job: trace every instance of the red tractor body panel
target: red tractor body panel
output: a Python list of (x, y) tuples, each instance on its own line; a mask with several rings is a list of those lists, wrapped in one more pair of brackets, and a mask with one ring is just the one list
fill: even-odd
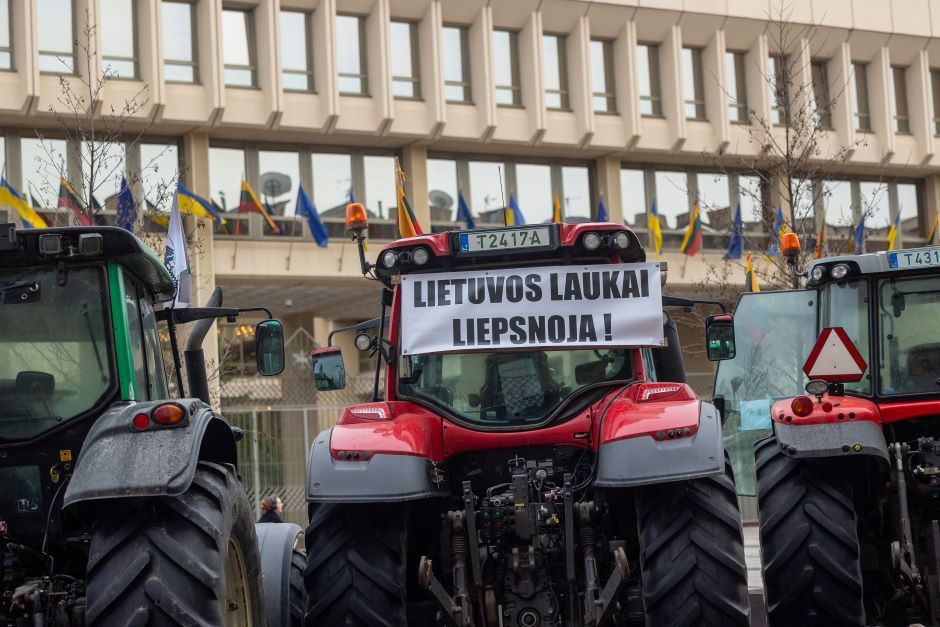
[[(869, 399), (850, 396), (832, 396), (825, 393), (821, 402), (814, 400), (813, 411), (805, 417), (796, 416), (791, 409), (792, 398), (774, 402), (771, 412), (774, 421), (781, 424), (806, 425), (863, 422), (873, 422), (879, 425), (940, 414), (940, 400), (876, 403)], [(828, 411), (824, 410), (828, 406), (832, 408)]]

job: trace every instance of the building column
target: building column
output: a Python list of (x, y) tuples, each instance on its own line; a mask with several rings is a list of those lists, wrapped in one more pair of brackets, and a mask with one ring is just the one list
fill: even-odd
[[(620, 158), (613, 156), (605, 156), (596, 160), (597, 184), (599, 195), (603, 198), (608, 214), (609, 221), (618, 224), (623, 224), (623, 209), (621, 201), (622, 195), (620, 175), (621, 163)], [(596, 220), (596, 212), (594, 216)]]
[(418, 222), (425, 233), (431, 233), (430, 211), (428, 193), (427, 168), (427, 147), (423, 145), (411, 144), (402, 148), (401, 166), (407, 176), (405, 184), (405, 193), (410, 203)]
[[(214, 272), (214, 247), (213, 224), (210, 220), (200, 219), (193, 216), (184, 216), (184, 229), (188, 237), (190, 247), (188, 251), (192, 280), (194, 306), (204, 306), (216, 286)], [(204, 132), (192, 132), (183, 136), (182, 145), (183, 183), (197, 195), (209, 196), (209, 143), (208, 134)], [(215, 330), (210, 330), (203, 344), (206, 362), (210, 377), (209, 386), (210, 396), (217, 406), (220, 393), (220, 377), (218, 339)], [(188, 336), (188, 328), (184, 327), (181, 331)], [(185, 345), (185, 338), (181, 338), (179, 346)]]

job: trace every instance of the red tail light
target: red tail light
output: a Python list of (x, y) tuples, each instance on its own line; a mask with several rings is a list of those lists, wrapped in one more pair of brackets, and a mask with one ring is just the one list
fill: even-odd
[(150, 426), (150, 420), (149, 415), (142, 413), (135, 415), (133, 422), (133, 426), (139, 430), (143, 430)]
[(797, 396), (791, 403), (791, 409), (794, 414), (800, 417), (808, 416), (813, 410), (813, 401), (807, 396)]

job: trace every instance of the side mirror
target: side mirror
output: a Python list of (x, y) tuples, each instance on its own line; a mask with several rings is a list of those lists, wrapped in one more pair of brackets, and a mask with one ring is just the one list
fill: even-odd
[(345, 387), (345, 369), (341, 350), (337, 347), (328, 347), (314, 350), (311, 356), (314, 381), (317, 391), (341, 390)]
[(705, 322), (705, 329), (707, 356), (710, 361), (719, 361), (733, 359), (736, 353), (734, 331), (734, 322), (732, 314), (719, 314), (708, 317)]
[(285, 355), (283, 325), (277, 320), (270, 319), (260, 322), (255, 329), (255, 347), (258, 372), (263, 376), (271, 376), (279, 374), (283, 371), (285, 364)]

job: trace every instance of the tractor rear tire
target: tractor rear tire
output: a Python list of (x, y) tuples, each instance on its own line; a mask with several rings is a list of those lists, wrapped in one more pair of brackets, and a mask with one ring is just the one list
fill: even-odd
[(768, 438), (755, 444), (762, 566), (769, 621), (771, 626), (813, 625), (865, 625), (865, 618), (856, 515), (851, 484), (840, 467), (826, 460), (792, 459), (782, 452), (776, 438)]
[(405, 512), (399, 505), (314, 503), (309, 506), (310, 522), (305, 534), (307, 561), (304, 576), (306, 591), (305, 627), (406, 627), (406, 588), (407, 522)]
[(292, 553), (290, 570), (289, 589), (290, 627), (302, 627), (303, 625), (305, 607), (304, 571), (306, 563), (306, 556), (304, 551), (295, 549)]
[(165, 496), (106, 507), (93, 527), (87, 567), (87, 607), (85, 624), (89, 627), (204, 625), (263, 625), (265, 620), (257, 537), (247, 498), (233, 466), (199, 462), (191, 487), (179, 496)]
[(727, 626), (747, 626), (749, 622), (749, 606), (741, 522), (731, 468), (726, 457), (724, 473), (711, 477), (652, 486), (639, 490), (636, 497), (642, 592), (647, 627), (670, 625)]

